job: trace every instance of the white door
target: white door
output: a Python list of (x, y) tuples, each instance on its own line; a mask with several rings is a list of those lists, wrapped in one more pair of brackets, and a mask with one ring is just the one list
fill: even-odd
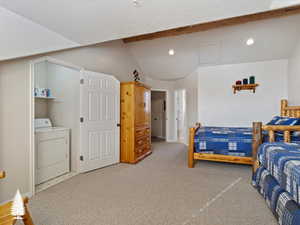
[(177, 137), (177, 141), (183, 143), (185, 143), (185, 139), (186, 135), (185, 134), (186, 128), (185, 130), (186, 104), (186, 94), (184, 89), (182, 90), (176, 90), (175, 93), (175, 106), (176, 110), (175, 111), (176, 115), (176, 119)]
[(156, 137), (165, 138), (165, 134), (164, 127), (165, 120), (164, 103), (164, 99), (152, 99), (151, 104), (151, 124), (152, 136)]
[(114, 164), (120, 162), (119, 137), (120, 129), (118, 125), (120, 121), (120, 100), (120, 83), (112, 76), (94, 72), (87, 71), (83, 71), (81, 75), (81, 89), (80, 87), (81, 103), (80, 133), (81, 143), (80, 168), (81, 172), (85, 172)]

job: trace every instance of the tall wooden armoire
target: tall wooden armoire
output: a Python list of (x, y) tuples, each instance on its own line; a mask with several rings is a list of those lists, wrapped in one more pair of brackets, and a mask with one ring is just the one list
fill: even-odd
[(141, 160), (148, 155), (152, 153), (151, 146), (151, 91), (149, 87), (141, 83), (137, 82), (126, 82), (121, 84), (121, 162), (132, 163), (136, 163)]

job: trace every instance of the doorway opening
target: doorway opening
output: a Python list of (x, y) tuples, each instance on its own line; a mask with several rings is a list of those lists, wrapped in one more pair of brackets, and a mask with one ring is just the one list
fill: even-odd
[(33, 61), (30, 68), (30, 111), (30, 169), (29, 173), (30, 191), (30, 196), (34, 194), (80, 173), (86, 172), (119, 163), (120, 159), (119, 142), (119, 134), (120, 130), (118, 126), (120, 110), (119, 106), (120, 92), (120, 83), (114, 76), (84, 70), (83, 68), (72, 65), (49, 57), (46, 57)]
[(151, 136), (152, 142), (159, 142), (166, 141), (167, 133), (166, 121), (167, 119), (167, 93), (166, 91), (158, 90), (152, 90), (151, 93)]
[(32, 73), (33, 71), (33, 105), (34, 115), (33, 119), (34, 133), (34, 179), (34, 187), (36, 192), (41, 191), (55, 184), (74, 176), (79, 171), (78, 158), (80, 150), (80, 135), (78, 118), (80, 117), (80, 85), (80, 74), (81, 68), (59, 63), (48, 59), (42, 59), (33, 64)]
[(187, 143), (187, 134), (186, 115), (186, 90), (184, 89), (180, 89), (175, 91), (175, 116), (176, 120), (175, 122), (176, 140), (181, 143)]

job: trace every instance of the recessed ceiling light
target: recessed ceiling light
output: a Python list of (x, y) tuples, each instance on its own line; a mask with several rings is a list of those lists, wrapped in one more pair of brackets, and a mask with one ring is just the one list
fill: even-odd
[(255, 41), (254, 40), (253, 38), (249, 38), (246, 42), (247, 45), (249, 46), (253, 45)]
[(169, 53), (168, 51), (169, 55), (174, 55), (175, 53), (174, 49), (169, 49)]

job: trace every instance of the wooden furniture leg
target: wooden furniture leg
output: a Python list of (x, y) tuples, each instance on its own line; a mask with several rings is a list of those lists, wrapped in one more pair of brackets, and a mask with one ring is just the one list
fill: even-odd
[(23, 218), (23, 223), (26, 225), (34, 225), (34, 224), (29, 211), (27, 205), (25, 205), (25, 214)]
[(195, 128), (190, 128), (189, 133), (189, 140), (188, 157), (188, 167), (190, 168), (194, 168), (194, 140), (195, 132)]
[(252, 165), (253, 174), (256, 171), (259, 166), (259, 163), (257, 159), (257, 155), (259, 146), (261, 145), (263, 140), (262, 133), (262, 123), (260, 122), (253, 122), (253, 134), (252, 149), (253, 167)]

